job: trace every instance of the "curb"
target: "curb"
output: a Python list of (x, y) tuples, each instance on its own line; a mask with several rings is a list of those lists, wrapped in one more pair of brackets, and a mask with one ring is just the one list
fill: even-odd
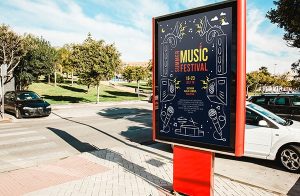
[(61, 104), (56, 105), (54, 104), (51, 105), (53, 110), (62, 109), (74, 108), (76, 107), (78, 108), (87, 106), (102, 107), (117, 105), (129, 105), (143, 103), (148, 103), (148, 102), (140, 100), (140, 101), (133, 100), (135, 101), (129, 101), (111, 102), (103, 102), (96, 104), (98, 103), (80, 103), (76, 104), (76, 103), (71, 104), (67, 104), (59, 105)]

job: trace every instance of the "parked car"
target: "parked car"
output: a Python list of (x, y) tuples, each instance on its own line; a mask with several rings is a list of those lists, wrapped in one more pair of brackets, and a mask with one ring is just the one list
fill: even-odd
[(6, 112), (10, 112), (15, 114), (16, 118), (21, 119), (19, 118), (26, 117), (32, 117), (49, 116), (51, 112), (51, 108), (50, 104), (42, 99), (39, 95), (32, 91), (10, 91), (5, 93), (4, 100), (4, 107)]
[(283, 118), (288, 118), (293, 120), (300, 121), (300, 94), (262, 94), (264, 95), (254, 96), (250, 97), (248, 100), (269, 110)]
[(300, 122), (289, 120), (291, 119), (284, 119), (280, 117), (260, 106), (250, 102), (246, 102), (246, 118), (245, 141), (245, 152), (244, 156), (272, 160), (278, 160), (284, 168), (292, 172), (300, 173)]

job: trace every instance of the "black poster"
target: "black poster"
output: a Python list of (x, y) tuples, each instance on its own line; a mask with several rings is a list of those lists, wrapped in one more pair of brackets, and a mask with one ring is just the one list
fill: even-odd
[(233, 93), (232, 82), (234, 82), (233, 76), (235, 71), (235, 54), (231, 54), (235, 49), (235, 35), (233, 31), (235, 24), (233, 17), (233, 7), (230, 6), (204, 12), (200, 10), (198, 13), (176, 15), (169, 17), (157, 19), (155, 22), (156, 38), (156, 78), (158, 102), (158, 108), (156, 112), (157, 125), (156, 134), (157, 139), (174, 143), (201, 147), (212, 146), (216, 146), (233, 149), (234, 136), (232, 132), (231, 118), (232, 106), (230, 97)]

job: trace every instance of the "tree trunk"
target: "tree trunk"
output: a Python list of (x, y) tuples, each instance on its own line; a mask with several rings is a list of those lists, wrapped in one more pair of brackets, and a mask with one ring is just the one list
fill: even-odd
[(73, 76), (73, 69), (71, 72), (71, 86), (73, 86), (74, 80), (74, 76), (73, 78), (74, 74)]
[(48, 84), (50, 84), (50, 75), (48, 75)]
[(99, 103), (100, 93), (100, 82), (98, 82), (97, 87), (97, 105)]
[(55, 70), (54, 75), (54, 85), (56, 88), (57, 82), (57, 72)]
[(140, 97), (139, 94), (140, 93), (139, 86), (139, 79), (137, 82), (138, 87), (137, 91), (138, 95), (138, 99)]

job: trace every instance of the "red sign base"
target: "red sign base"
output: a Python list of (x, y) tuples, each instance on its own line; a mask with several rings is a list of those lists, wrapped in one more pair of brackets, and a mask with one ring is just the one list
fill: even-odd
[(197, 195), (206, 196), (213, 196), (213, 189), (214, 157), (214, 153), (206, 151), (192, 149), (178, 146), (174, 146), (173, 153), (173, 169), (174, 167), (173, 176), (173, 187), (174, 191), (188, 195), (199, 196)]

